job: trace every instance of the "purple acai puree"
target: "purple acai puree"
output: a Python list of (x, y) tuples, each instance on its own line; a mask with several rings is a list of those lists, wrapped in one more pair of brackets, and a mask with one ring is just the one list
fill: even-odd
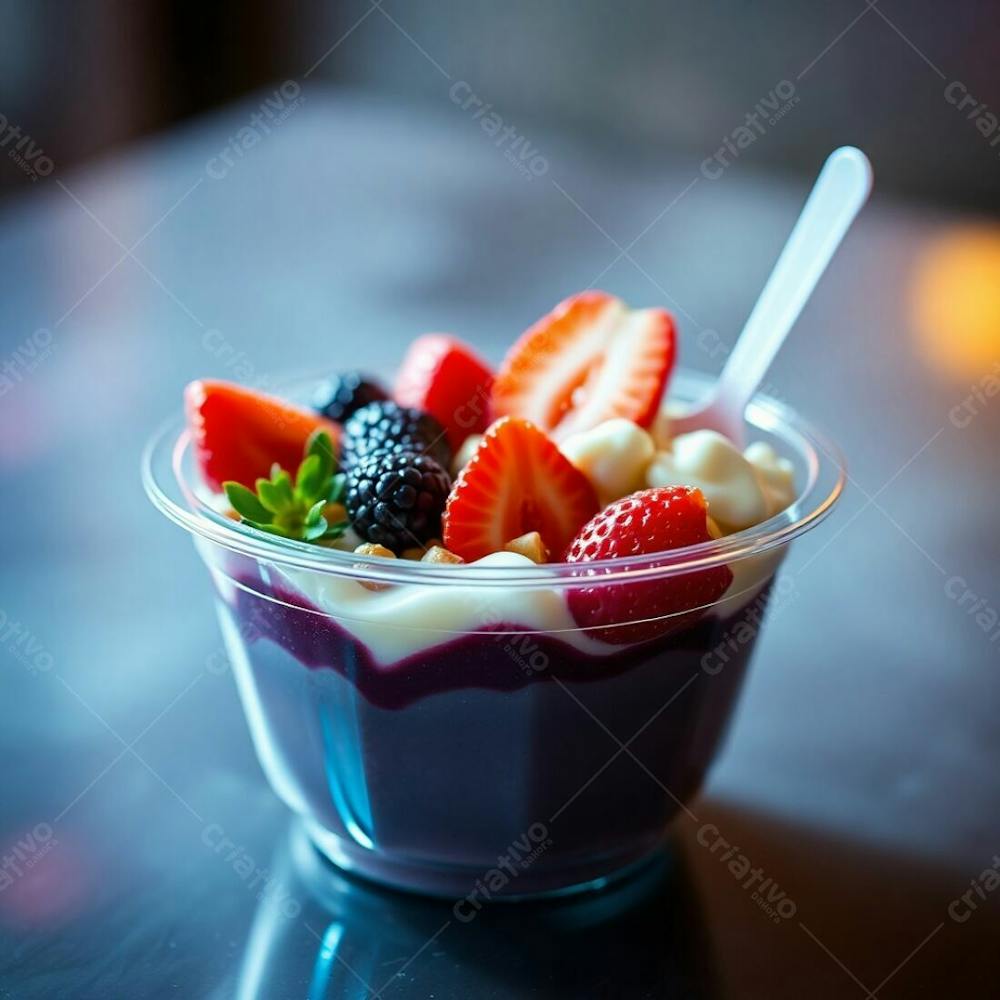
[(220, 603), (227, 641), (260, 759), (277, 792), (308, 821), (313, 837), (337, 863), (390, 883), (425, 891), (463, 896), (499, 863), (507, 878), (493, 877), (494, 895), (521, 895), (599, 878), (642, 856), (657, 845), (670, 818), (696, 793), (721, 739), (754, 646), (768, 592), (723, 617), (715, 614), (659, 640), (592, 657), (552, 635), (475, 633), (448, 637), (392, 665), (381, 665), (348, 630), (288, 590), (270, 590), (259, 578), (240, 581)]

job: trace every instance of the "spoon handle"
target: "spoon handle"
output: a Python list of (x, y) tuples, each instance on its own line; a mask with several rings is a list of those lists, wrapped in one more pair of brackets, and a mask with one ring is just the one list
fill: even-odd
[(871, 190), (872, 173), (869, 161), (859, 149), (847, 146), (834, 151), (827, 159), (786, 244), (720, 376), (715, 397), (717, 406), (725, 411), (733, 426), (740, 426), (746, 405), (760, 385), (777, 352)]

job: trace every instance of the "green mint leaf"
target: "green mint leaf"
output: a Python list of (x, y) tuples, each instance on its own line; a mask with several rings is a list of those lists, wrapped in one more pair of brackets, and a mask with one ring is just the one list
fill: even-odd
[(295, 490), (300, 499), (309, 504), (315, 503), (321, 495), (321, 491), (326, 479), (322, 470), (323, 461), (320, 455), (309, 455), (301, 464), (296, 477)]
[(224, 489), (230, 503), (244, 524), (279, 537), (310, 542), (340, 538), (350, 526), (348, 519), (330, 525), (322, 512), (328, 503), (342, 503), (346, 493), (346, 475), (334, 472), (338, 466), (330, 433), (318, 429), (307, 441), (306, 453), (295, 474), (295, 479), (277, 463), (272, 464), (269, 478), (261, 478), (256, 481), (256, 493), (237, 482), (225, 482)]
[(270, 522), (258, 522), (250, 519), (244, 518), (242, 523), (257, 530), (273, 532), (275, 526)]
[(233, 481), (227, 481), (222, 485), (228, 500), (233, 509), (245, 519), (263, 523), (271, 521), (271, 512), (264, 506), (253, 492), (241, 484)]
[(327, 502), (321, 499), (312, 505), (305, 518), (304, 523), (307, 528), (311, 527), (323, 520), (325, 524), (325, 520), (322, 516), (322, 512)]
[(338, 473), (332, 477), (329, 490), (327, 496), (330, 503), (342, 503), (346, 492), (346, 475), (343, 473)]
[(336, 458), (333, 445), (332, 440), (328, 432), (320, 428), (312, 432), (307, 441), (305, 454), (309, 455), (314, 454), (326, 455), (332, 463)]
[(327, 534), (328, 528), (325, 518), (320, 516), (315, 524), (307, 525), (303, 532), (303, 539), (306, 541), (316, 541), (322, 538)]
[(272, 478), (272, 484), (276, 487), (280, 494), (284, 499), (284, 503), (286, 507), (294, 505), (295, 501), (294, 490), (291, 477), (285, 470), (279, 470), (276, 475)]
[(337, 462), (331, 437), (327, 432), (322, 429), (318, 429), (311, 434), (306, 446), (306, 456), (317, 456), (321, 462), (322, 477), (324, 480), (332, 474)]
[(274, 514), (280, 514), (288, 508), (288, 499), (279, 485), (270, 480), (261, 478), (256, 481), (257, 495), (264, 508)]

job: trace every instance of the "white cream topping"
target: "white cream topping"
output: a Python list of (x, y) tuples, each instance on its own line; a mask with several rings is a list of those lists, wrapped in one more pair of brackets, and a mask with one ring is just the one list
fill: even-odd
[[(624, 648), (590, 638), (576, 623), (567, 606), (565, 592), (555, 589), (523, 589), (501, 586), (486, 588), (461, 585), (462, 566), (455, 566), (455, 585), (393, 585), (381, 590), (368, 589), (350, 578), (274, 566), (286, 580), (315, 606), (332, 617), (370, 650), (377, 663), (387, 667), (409, 656), (459, 635), (477, 631), (495, 632), (499, 643), (513, 642), (517, 653), (517, 636), (503, 636), (500, 626), (516, 626), (519, 631), (556, 633), (555, 637), (584, 653), (600, 657)], [(753, 600), (777, 569), (784, 555), (781, 549), (761, 556), (742, 560), (731, 566), (735, 580), (714, 609), (728, 615)], [(527, 557), (499, 551), (470, 565), (521, 568), (535, 566)]]
[(460, 473), (473, 457), (482, 441), (484, 436), (480, 434), (472, 434), (466, 437), (464, 441), (455, 452), (450, 470), (453, 478), (457, 478)]
[(646, 470), (656, 451), (655, 443), (649, 433), (627, 419), (618, 418), (603, 422), (590, 430), (568, 436), (558, 447), (573, 465), (586, 475), (595, 488), (602, 506), (645, 487)]
[(676, 405), (668, 402), (657, 413), (650, 428), (650, 432), (658, 449), (668, 448), (671, 440), (670, 430), (671, 426), (671, 418), (678, 412)]
[[(449, 633), (462, 634), (478, 630), (493, 631), (504, 625), (513, 625), (524, 631), (560, 631), (559, 637), (583, 652), (599, 656), (616, 648), (590, 638), (578, 628), (561, 593), (554, 589), (522, 589), (499, 586), (492, 588), (475, 587), (461, 584), (462, 566), (455, 567), (455, 585), (391, 585), (381, 590), (372, 590), (349, 578), (281, 567), (280, 573), (319, 609), (331, 615), (368, 647), (378, 662), (388, 665), (427, 647), (449, 641)], [(507, 567), (520, 569), (536, 566), (529, 558), (512, 552), (497, 552), (470, 565), (494, 568)]]
[(793, 465), (789, 460), (780, 456), (770, 444), (763, 442), (753, 442), (744, 452), (744, 456), (755, 469), (768, 502), (768, 516), (772, 516), (790, 505), (795, 500), (796, 494)]
[(654, 487), (685, 485), (699, 488), (708, 502), (710, 515), (728, 532), (741, 530), (764, 521), (789, 505), (795, 497), (792, 465), (778, 456), (771, 446), (763, 443), (752, 445), (742, 454), (727, 438), (715, 431), (699, 430), (674, 438), (669, 448), (658, 453), (650, 464), (647, 474), (647, 486)]

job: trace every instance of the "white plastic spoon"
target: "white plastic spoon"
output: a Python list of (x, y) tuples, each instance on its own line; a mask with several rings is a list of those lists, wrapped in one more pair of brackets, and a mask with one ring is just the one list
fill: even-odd
[(859, 149), (847, 146), (836, 149), (827, 159), (768, 280), (751, 313), (710, 397), (694, 411), (670, 420), (671, 436), (699, 429), (715, 429), (742, 447), (744, 412), (782, 344), (861, 207), (870, 193), (873, 177), (870, 162)]

